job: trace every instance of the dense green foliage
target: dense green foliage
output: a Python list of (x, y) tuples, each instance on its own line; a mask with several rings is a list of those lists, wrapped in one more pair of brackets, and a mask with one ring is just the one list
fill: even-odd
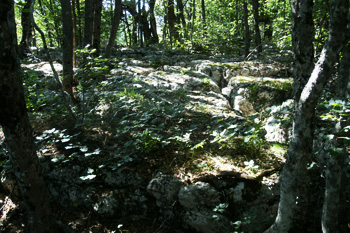
[[(222, 0), (205, 1), (205, 15), (200, 0), (194, 1), (183, 1), (184, 7), (183, 13), (175, 0), (175, 14), (176, 18), (175, 27), (178, 33), (178, 38), (170, 38), (167, 17), (168, 1), (160, 0), (156, 2), (154, 13), (157, 24), (157, 30), (162, 46), (212, 54), (222, 53), (226, 54), (231, 53), (243, 55), (245, 35), (243, 8), (243, 0)], [(271, 43), (281, 49), (291, 49), (291, 1), (265, 0), (260, 0), (259, 11), (260, 30), (264, 43)], [(150, 16), (148, 1), (141, 1), (140, 6), (145, 8), (147, 13), (140, 13), (138, 0), (123, 1), (123, 16), (117, 37), (117, 46), (146, 46), (145, 40), (140, 33), (142, 29), (138, 18), (143, 17), (149, 22)], [(34, 13), (35, 20), (44, 32), (50, 47), (62, 46), (61, 10), (59, 1), (40, 0), (35, 2)], [(319, 53), (327, 37), (329, 1), (316, 1), (314, 6), (315, 46)], [(103, 6), (101, 28), (101, 39), (102, 47), (106, 46), (109, 38), (113, 15), (114, 1), (104, 1)], [(84, 0), (75, 5), (76, 23), (76, 41), (78, 48), (82, 46), (84, 23)], [(250, 38), (254, 38), (254, 19), (251, 5), (248, 1), (248, 17)], [(16, 19), (19, 26), (21, 14), (25, 1), (20, 0), (16, 2)], [(34, 32), (32, 46), (42, 46), (41, 38), (38, 33)], [(20, 25), (17, 29), (19, 41), (21, 37), (21, 28)], [(134, 9), (137, 15), (132, 15), (129, 9)], [(252, 49), (258, 46), (253, 44)]]

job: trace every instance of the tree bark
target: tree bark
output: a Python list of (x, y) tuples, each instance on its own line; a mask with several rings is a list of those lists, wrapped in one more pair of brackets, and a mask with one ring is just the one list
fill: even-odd
[(77, 21), (76, 10), (75, 12), (76, 8), (76, 5), (75, 0), (72, 0), (72, 12), (73, 20), (72, 24), (73, 23), (72, 33), (73, 53), (72, 57), (73, 63), (73, 68), (77, 67), (76, 66), (76, 58), (75, 54), (76, 48), (76, 35)]
[(344, 47), (342, 60), (341, 61), (339, 71), (339, 75), (337, 81), (337, 97), (341, 99), (345, 99), (345, 100), (350, 98), (350, 45), (348, 45)]
[(100, 46), (101, 26), (102, 8), (102, 0), (94, 0), (93, 8), (94, 13), (93, 24), (93, 33), (92, 48), (97, 50), (95, 54), (98, 55), (100, 54)]
[(116, 0), (115, 8), (114, 10), (114, 14), (111, 31), (108, 44), (106, 48), (105, 55), (103, 55), (107, 58), (109, 58), (111, 56), (111, 52), (114, 45), (121, 18), (122, 14), (122, 5), (121, 0)]
[(154, 9), (156, 0), (150, 0), (149, 3), (150, 24), (150, 27), (152, 35), (152, 43), (158, 43), (159, 41), (159, 39), (157, 31), (157, 27), (156, 20), (154, 14)]
[(174, 0), (167, 0), (167, 9), (168, 23), (169, 27), (170, 37), (176, 41), (180, 40), (179, 39), (179, 35), (175, 25), (176, 21), (176, 18), (174, 8)]
[(63, 46), (63, 81), (62, 83), (65, 91), (73, 97), (73, 88), (74, 84), (73, 73), (73, 31), (72, 14), (72, 10), (70, 0), (61, 0), (62, 14), (62, 18)]
[(85, 20), (84, 33), (83, 46), (85, 47), (88, 45), (92, 46), (93, 30), (93, 0), (85, 0)]
[(188, 36), (187, 30), (186, 23), (186, 21), (184, 15), (184, 8), (183, 1), (181, 0), (176, 0), (179, 11), (178, 13), (179, 17), (182, 27), (183, 31), (184, 31), (184, 35), (183, 35), (186, 40)]
[(26, 0), (26, 3), (23, 8), (21, 17), (22, 31), (22, 36), (20, 44), (20, 54), (22, 57), (31, 50), (29, 48), (30, 44), (30, 41), (32, 34), (31, 35), (32, 27), (32, 26), (30, 18), (31, 12), (33, 12), (34, 2), (33, 0)]
[(275, 222), (266, 232), (287, 232), (305, 229), (300, 226), (298, 215), (304, 216), (302, 207), (309, 197), (304, 193), (307, 193), (309, 184), (303, 180), (306, 178), (308, 162), (312, 152), (313, 132), (312, 123), (316, 105), (319, 98), (327, 81), (331, 75), (333, 66), (340, 51), (345, 42), (345, 37), (343, 32), (346, 30), (346, 22), (344, 25), (344, 19), (346, 19), (349, 7), (348, 1), (338, 0), (332, 0), (331, 6), (330, 29), (329, 37), (318, 61), (306, 85), (301, 93), (296, 109), (294, 120), (294, 130), (292, 140), (288, 152), (288, 157), (280, 178), (281, 194), (278, 212)]
[(254, 15), (254, 21), (255, 39), (255, 44), (257, 48), (258, 55), (260, 55), (262, 52), (262, 45), (260, 32), (259, 25), (259, 0), (252, 0), (252, 3)]
[(294, 57), (294, 64), (293, 71), (294, 81), (293, 86), (294, 106), (297, 106), (302, 91), (309, 79), (313, 69), (314, 69), (314, 49), (313, 45), (314, 37), (314, 27), (312, 14), (313, 4), (313, 0), (294, 0), (292, 4), (292, 38)]
[(244, 20), (245, 36), (244, 35), (245, 43), (245, 57), (248, 57), (250, 48), (250, 39), (251, 41), (250, 35), (248, 19), (248, 13), (247, 0), (243, 0), (244, 16)]
[(0, 27), (1, 29), (0, 40), (0, 123), (4, 132), (14, 173), (24, 202), (24, 206), (27, 213), (29, 232), (41, 233), (52, 232), (62, 232), (59, 228), (55, 221), (50, 204), (50, 197), (42, 175), (39, 162), (35, 152), (34, 140), (26, 109), (19, 61), (17, 58), (17, 49), (16, 26), (14, 18), (13, 0), (2, 0), (0, 3)]

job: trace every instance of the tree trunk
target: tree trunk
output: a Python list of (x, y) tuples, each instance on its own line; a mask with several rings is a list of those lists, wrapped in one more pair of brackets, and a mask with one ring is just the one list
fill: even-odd
[(26, 3), (23, 8), (21, 17), (22, 31), (22, 36), (20, 44), (20, 54), (23, 58), (24, 57), (26, 53), (30, 52), (30, 47), (29, 49), (31, 37), (32, 35), (31, 30), (32, 32), (32, 26), (31, 22), (30, 17), (31, 12), (33, 12), (34, 2), (33, 0), (26, 0)]
[(294, 64), (293, 71), (294, 81), (293, 85), (294, 106), (297, 106), (302, 91), (309, 79), (311, 74), (314, 67), (314, 51), (313, 47), (314, 35), (314, 27), (312, 14), (313, 4), (313, 0), (293, 0), (292, 19), (293, 17), (292, 26), (292, 38), (294, 57)]
[(178, 14), (179, 14), (179, 18), (182, 26), (183, 32), (184, 30), (184, 35), (183, 35), (186, 40), (188, 36), (186, 24), (186, 21), (184, 15), (184, 8), (183, 1), (181, 0), (176, 0), (179, 11)]
[[(322, 222), (322, 231), (325, 233), (331, 232), (337, 233), (341, 228), (340, 226), (347, 224), (348, 220), (344, 224), (344, 218), (346, 218), (348, 211), (344, 204), (347, 200), (342, 200), (343, 196), (346, 192), (344, 187), (347, 187), (346, 176), (346, 168), (347, 144), (344, 142), (342, 129), (348, 124), (347, 119), (340, 118), (340, 120), (336, 123), (333, 133), (335, 136), (332, 142), (331, 148), (324, 148), (331, 152), (326, 153), (326, 158), (327, 164), (325, 172), (326, 183), (325, 190), (325, 196), (323, 205)], [(347, 101), (349, 97), (350, 61), (350, 46), (346, 45), (343, 49), (343, 56), (340, 64), (337, 81), (338, 81), (337, 90), (336, 94), (338, 99), (341, 99)], [(350, 34), (347, 31), (346, 36), (346, 41), (349, 41)], [(350, 22), (349, 17), (347, 22)]]
[(205, 31), (207, 27), (206, 22), (206, 15), (205, 4), (205, 0), (201, 0), (201, 5), (202, 15), (202, 19), (203, 27), (204, 35), (205, 37), (206, 33)]
[(65, 91), (73, 97), (73, 88), (74, 84), (73, 73), (73, 33), (72, 12), (70, 0), (61, 0), (62, 14), (62, 21), (63, 43), (63, 81), (62, 83)]
[(20, 65), (17, 56), (17, 49), (16, 26), (14, 18), (13, 0), (2, 0), (0, 3), (0, 27), (1, 29), (0, 40), (0, 123), (4, 132), (14, 173), (24, 202), (24, 206), (27, 213), (29, 232), (41, 233), (48, 232), (62, 232), (58, 228), (50, 206), (49, 193), (44, 182), (39, 163), (36, 153), (32, 131), (27, 114), (21, 77)]
[(76, 68), (76, 58), (75, 54), (76, 48), (76, 35), (77, 21), (76, 10), (75, 12), (76, 8), (76, 5), (75, 0), (72, 0), (72, 10), (73, 22), (73, 26), (72, 30), (73, 30), (72, 34), (73, 52), (72, 58), (73, 62), (73, 68)]
[[(303, 210), (304, 204), (309, 197), (305, 194), (307, 193), (309, 184), (304, 181), (307, 174), (307, 166), (312, 152), (313, 132), (312, 123), (317, 102), (322, 93), (324, 86), (332, 73), (332, 69), (340, 50), (345, 43), (345, 37), (343, 32), (346, 31), (346, 24), (343, 19), (346, 19), (349, 6), (348, 1), (338, 0), (332, 0), (330, 26), (330, 32), (329, 37), (318, 61), (308, 81), (301, 94), (297, 105), (294, 120), (294, 130), (292, 140), (288, 152), (288, 157), (280, 178), (281, 194), (278, 212), (275, 222), (266, 232), (301, 232), (305, 226), (300, 226), (300, 222), (299, 214), (304, 217)], [(300, 0), (295, 0), (294, 4)]]
[(78, 47), (82, 46), (83, 42), (82, 40), (83, 40), (82, 32), (81, 19), (81, 13), (80, 4), (80, 0), (76, 0), (77, 17), (78, 31), (79, 38), (78, 43)]
[(250, 46), (250, 35), (248, 19), (248, 13), (247, 0), (243, 0), (244, 16), (244, 20), (245, 36), (244, 35), (245, 43), (245, 57), (247, 58), (249, 54)]
[(175, 25), (176, 21), (176, 18), (174, 8), (174, 0), (167, 0), (168, 5), (167, 6), (167, 10), (168, 22), (170, 35), (171, 39), (175, 39), (173, 40), (177, 41), (179, 40), (179, 35)]
[(343, 56), (340, 65), (338, 77), (337, 82), (337, 97), (341, 99), (345, 99), (345, 100), (350, 98), (350, 46), (348, 45), (344, 48), (343, 52)]
[(193, 0), (192, 5), (192, 16), (191, 31), (191, 36), (190, 41), (191, 39), (192, 46), (193, 48), (193, 40), (194, 24), (196, 16), (196, 4), (195, 0)]
[(122, 14), (122, 5), (121, 0), (116, 0), (116, 2), (114, 12), (114, 16), (113, 18), (111, 31), (108, 44), (106, 48), (105, 55), (103, 55), (107, 58), (109, 58), (111, 56), (111, 52), (114, 45), (121, 18)]
[(255, 44), (257, 48), (258, 55), (260, 55), (262, 52), (262, 45), (260, 32), (259, 25), (259, 0), (252, 0), (252, 3), (254, 15), (254, 21), (255, 39)]
[(95, 54), (98, 56), (100, 53), (100, 44), (101, 26), (102, 8), (102, 0), (94, 0), (93, 9), (94, 9), (93, 28), (93, 35), (92, 48), (97, 50)]
[(85, 0), (85, 20), (84, 33), (83, 46), (85, 47), (88, 45), (92, 46), (93, 30), (93, 0)]
[(152, 43), (158, 43), (159, 41), (158, 33), (157, 32), (157, 27), (156, 20), (154, 14), (154, 9), (156, 0), (150, 0), (149, 3), (149, 7), (150, 7), (149, 11), (150, 17), (150, 27), (152, 35)]

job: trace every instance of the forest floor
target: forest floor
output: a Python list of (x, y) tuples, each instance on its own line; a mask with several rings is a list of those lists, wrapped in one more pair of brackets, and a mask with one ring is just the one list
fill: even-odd
[[(93, 186), (97, 190), (95, 198), (109, 192), (107, 178), (109, 173), (123, 169), (141, 176), (145, 186), (159, 172), (176, 177), (187, 185), (225, 174), (237, 175), (261, 182), (278, 184), (278, 176), (285, 159), (287, 144), (265, 140), (265, 125), (270, 113), (264, 110), (274, 104), (282, 104), (287, 98), (268, 104), (266, 99), (259, 103), (251, 97), (260, 93), (250, 93), (250, 98), (253, 108), (250, 112), (244, 112), (237, 108), (231, 94), (227, 95), (222, 91), (226, 88), (235, 86), (232, 78), (239, 78), (243, 84), (247, 78), (252, 86), (243, 87), (247, 89), (261, 88), (261, 84), (270, 86), (269, 79), (278, 80), (273, 85), (280, 87), (290, 80), (288, 71), (290, 64), (268, 60), (245, 61), (241, 58), (225, 56), (211, 56), (160, 51), (130, 50), (120, 51), (113, 59), (92, 58), (80, 66), (76, 73), (79, 84), (75, 90), (76, 101), (69, 103), (77, 119), (69, 115), (61, 97), (47, 61), (38, 56), (30, 58), (23, 67), (25, 72), (24, 82), (30, 118), (35, 132), (38, 155), (46, 173), (53, 169), (64, 171), (78, 176), (85, 186)], [(57, 216), (77, 232), (179, 232), (166, 225), (158, 212), (146, 219), (131, 215), (113, 221), (94, 212), (93, 208), (82, 208), (79, 201), (70, 203), (71, 209), (57, 204)], [(1, 190), (2, 212), (0, 229), (4, 232), (21, 232), (25, 229), (26, 221), (24, 213), (19, 204), (19, 196), (11, 177), (6, 147), (0, 129), (0, 149), (2, 176), (8, 180)], [(276, 77), (266, 77), (268, 70), (272, 70)], [(55, 67), (59, 73), (63, 67), (55, 61)], [(50, 183), (53, 174), (49, 174), (46, 181)], [(282, 78), (279, 74), (284, 72), (288, 75)], [(57, 200), (61, 197), (53, 195)]]

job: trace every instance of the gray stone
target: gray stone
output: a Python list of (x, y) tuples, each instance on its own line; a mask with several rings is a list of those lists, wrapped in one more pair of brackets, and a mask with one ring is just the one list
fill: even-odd
[(180, 204), (187, 209), (201, 209), (204, 207), (213, 208), (219, 204), (220, 202), (220, 193), (217, 191), (207, 183), (202, 182), (198, 182), (193, 185), (191, 185), (187, 187), (183, 187), (181, 188), (178, 196)]
[[(212, 211), (204, 210), (200, 211), (187, 211), (184, 215), (182, 220), (186, 223), (185, 224), (199, 232), (204, 233), (222, 233), (227, 232), (230, 225), (229, 220), (228, 222), (227, 218), (220, 214), (216, 213)], [(216, 218), (215, 220), (214, 218), (214, 214)]]
[(177, 198), (179, 190), (182, 185), (182, 182), (174, 176), (166, 175), (159, 173), (149, 183), (147, 187), (147, 191), (154, 197), (156, 198), (156, 202), (157, 206), (162, 208), (165, 209), (172, 209), (173, 205), (177, 202)]

